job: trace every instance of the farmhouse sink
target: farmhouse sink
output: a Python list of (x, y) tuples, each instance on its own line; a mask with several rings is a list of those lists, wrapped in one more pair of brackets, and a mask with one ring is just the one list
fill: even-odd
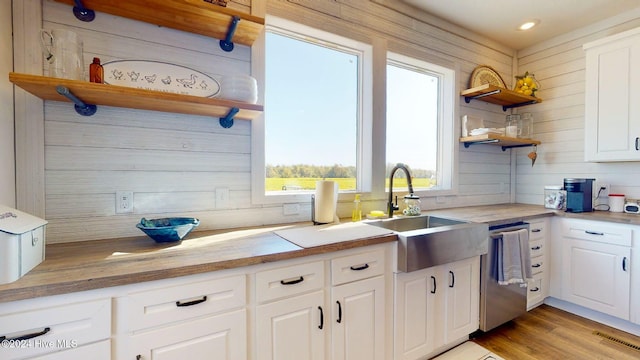
[(449, 263), (475, 256), (486, 254), (488, 250), (488, 225), (461, 221), (425, 215), (401, 217), (381, 220), (368, 221), (367, 224), (384, 228), (395, 232), (399, 238), (398, 251), (398, 271), (409, 272), (438, 265)]

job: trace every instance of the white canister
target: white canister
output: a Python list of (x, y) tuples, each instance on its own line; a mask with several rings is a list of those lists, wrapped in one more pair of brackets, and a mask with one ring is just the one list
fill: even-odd
[(609, 201), (609, 211), (612, 212), (623, 212), (624, 208), (625, 200), (625, 195), (623, 194), (609, 194), (608, 199), (609, 197), (608, 203)]
[(544, 204), (545, 208), (560, 210), (566, 209), (566, 202), (567, 196), (565, 191), (562, 186), (556, 185), (550, 185), (544, 187)]

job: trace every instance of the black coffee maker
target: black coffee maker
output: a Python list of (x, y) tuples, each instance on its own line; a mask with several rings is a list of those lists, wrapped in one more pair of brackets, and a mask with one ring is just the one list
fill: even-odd
[(564, 178), (564, 188), (567, 193), (567, 199), (566, 212), (571, 212), (575, 213), (584, 212), (589, 212), (593, 211), (592, 201), (593, 191), (593, 183), (596, 179), (576, 178)]

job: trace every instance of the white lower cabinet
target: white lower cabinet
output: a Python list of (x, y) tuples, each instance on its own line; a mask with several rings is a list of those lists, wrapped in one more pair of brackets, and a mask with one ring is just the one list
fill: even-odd
[(215, 316), (211, 316), (156, 329), (131, 336), (128, 359), (164, 360), (205, 359), (216, 359), (225, 360), (246, 359), (246, 333), (247, 329), (246, 322), (246, 308)]
[(257, 360), (321, 360), (325, 359), (324, 350), (325, 346), (328, 315), (324, 306), (324, 291), (316, 291), (316, 292), (284, 299), (256, 307), (256, 336)]
[(118, 349), (118, 358), (142, 360), (171, 360), (186, 359), (193, 360), (217, 358), (230, 360), (247, 358), (246, 274), (215, 278), (200, 281), (186, 280), (181, 282), (173, 280), (163, 280), (138, 286), (117, 299), (118, 327), (117, 345)]
[(563, 262), (563, 288), (562, 296), (564, 300), (607, 314), (626, 320), (630, 319), (631, 252), (632, 236), (632, 229), (628, 227), (599, 222), (570, 219), (564, 219), (562, 226)]
[(338, 360), (359, 359), (384, 360), (384, 331), (385, 317), (384, 300), (385, 282), (382, 276), (363, 280), (347, 284), (332, 287), (332, 315), (331, 319), (332, 347), (332, 360)]
[(18, 302), (7, 304), (0, 304), (0, 341), (4, 344), (0, 348), (0, 359), (6, 360), (13, 359), (63, 359), (67, 360), (84, 359), (111, 359), (110, 343), (111, 329), (111, 298), (105, 298), (86, 300), (75, 300), (79, 296), (69, 295), (36, 299), (22, 303)]
[(528, 287), (527, 294), (527, 310), (530, 310), (540, 305), (549, 294), (550, 273), (549, 268), (548, 253), (549, 245), (547, 241), (550, 224), (549, 219), (542, 219), (529, 221), (530, 226), (529, 235), (529, 241), (533, 281)]
[[(385, 313), (385, 250), (379, 249), (320, 261), (302, 263), (257, 273), (256, 278), (256, 356), (257, 360), (313, 360), (332, 359), (336, 360), (359, 359), (385, 360)], [(331, 277), (323, 277), (326, 271), (330, 271)]]
[(479, 275), (480, 267), (479, 256), (448, 264), (408, 273), (398, 273), (395, 277), (394, 349), (396, 360), (422, 359), (446, 349), (447, 345), (457, 343), (479, 328)]

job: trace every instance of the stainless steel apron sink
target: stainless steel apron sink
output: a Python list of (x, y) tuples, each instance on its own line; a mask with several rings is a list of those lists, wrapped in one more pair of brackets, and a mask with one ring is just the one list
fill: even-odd
[(394, 231), (398, 236), (399, 240), (398, 249), (398, 271), (409, 272), (485, 254), (488, 250), (488, 224), (472, 223), (425, 215), (420, 216), (402, 217), (381, 220), (367, 221), (367, 224), (384, 228)]

